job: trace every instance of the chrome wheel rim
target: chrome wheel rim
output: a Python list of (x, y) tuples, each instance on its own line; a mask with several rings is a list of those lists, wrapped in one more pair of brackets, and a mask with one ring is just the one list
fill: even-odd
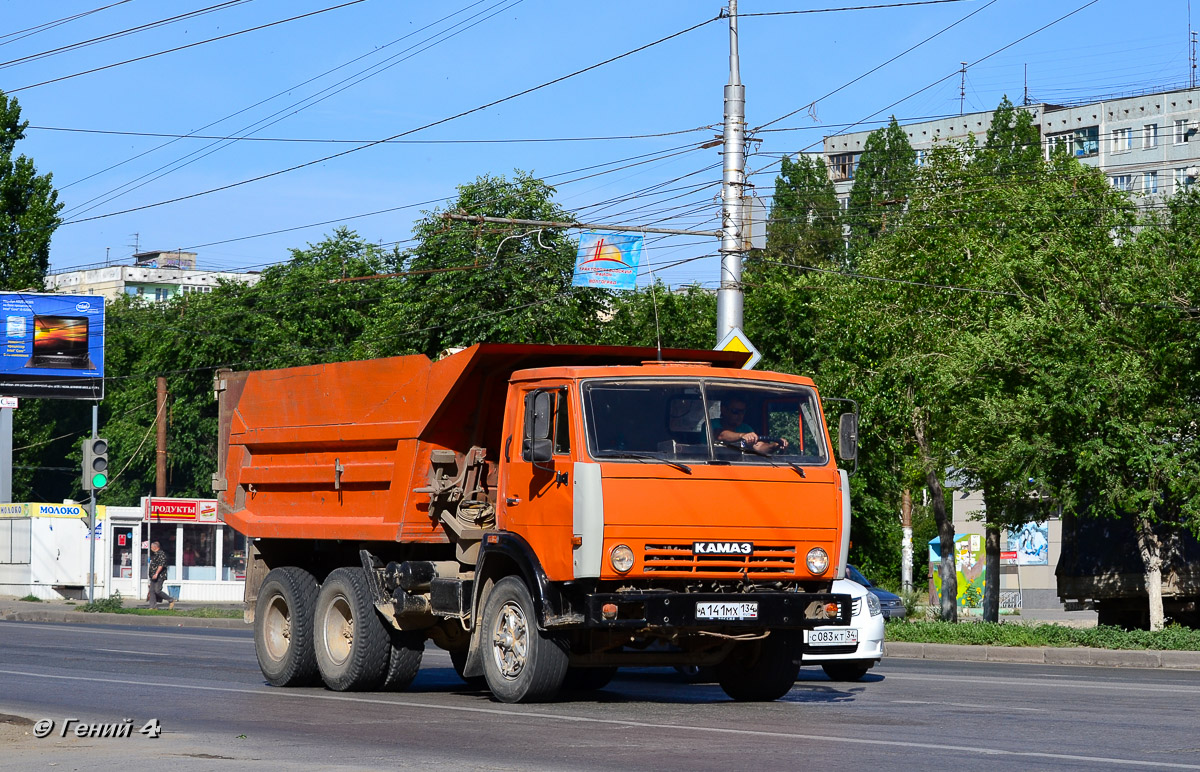
[(504, 604), (497, 615), (492, 627), (492, 656), (499, 673), (505, 678), (510, 680), (518, 678), (527, 664), (529, 640), (529, 632), (526, 618), (521, 607), (514, 602), (510, 601)]

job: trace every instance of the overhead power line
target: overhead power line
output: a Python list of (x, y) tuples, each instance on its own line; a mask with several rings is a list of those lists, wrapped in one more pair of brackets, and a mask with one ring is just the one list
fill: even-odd
[(148, 209), (199, 197), (285, 174), (341, 157), (476, 113), (529, 94), (599, 68), (691, 32), (718, 20), (719, 15), (646, 44), (559, 77), (484, 104), (373, 142), (279, 170), (210, 189), (150, 204), (88, 217), (64, 221), (63, 225), (80, 223)]
[(87, 70), (16, 88), (6, 89), (7, 93), (14, 93), (78, 77), (171, 53), (283, 24), (365, 2), (365, 0), (349, 0), (347, 2), (299, 15), (196, 42), (180, 46)]
[(88, 16), (131, 1), (132, 0), (119, 0), (119, 1), (87, 11), (82, 12), (9, 33), (0, 35), (0, 46), (13, 42), (68, 23), (75, 20)]
[(226, 0), (215, 5), (140, 25), (104, 35), (6, 61), (0, 63), (0, 69), (38, 60), (58, 54), (75, 50), (150, 29), (185, 20), (246, 3), (252, 0)]
[[(428, 139), (384, 140), (378, 144), (423, 144), (427, 145), (450, 144), (502, 144), (609, 141), (660, 138), (715, 129), (715, 124), (687, 129), (652, 133), (602, 136), (554, 137), (501, 138), (489, 139)], [(259, 142), (330, 144), (361, 144), (375, 142), (368, 139), (302, 138), (209, 135), (197, 134), (182, 134), (91, 129), (67, 127), (31, 126), (26, 129), (62, 132), (161, 138)]]

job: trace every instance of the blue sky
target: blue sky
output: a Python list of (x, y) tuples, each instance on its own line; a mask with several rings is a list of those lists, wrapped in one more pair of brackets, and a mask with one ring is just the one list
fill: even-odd
[[(53, 176), (67, 209), (52, 244), (52, 271), (106, 260), (127, 262), (136, 241), (142, 250), (186, 248), (199, 253), (199, 267), (217, 270), (257, 269), (288, 259), (288, 249), (316, 241), (342, 222), (372, 242), (407, 245), (415, 218), (479, 175), (529, 171), (557, 185), (559, 203), (582, 219), (709, 229), (717, 227), (718, 149), (698, 147), (718, 134), (728, 65), (728, 26), (720, 20), (578, 76), (403, 138), (438, 143), (385, 143), (254, 182), (160, 206), (152, 205), (302, 165), (359, 146), (348, 142), (203, 140), (92, 133), (77, 130), (370, 142), (413, 130), (573, 72), (714, 18), (721, 2), (492, 0), (427, 3), (367, 0), (241, 35), (42, 85), (46, 81), (339, 5), (338, 0), (236, 0), (202, 15), (36, 59), (26, 57), (211, 6), (222, 0), (57, 0), (52, 3), (0, 0), (0, 88), (18, 99), (31, 128), (17, 148)], [(1086, 0), (967, 0), (911, 7), (742, 18), (741, 68), (751, 129), (800, 111), (759, 134), (747, 166), (760, 193), (769, 195), (780, 155), (818, 146), (822, 137), (863, 119), (912, 118), (958, 113), (961, 61), (968, 61), (965, 110), (993, 109), (1004, 94), (1019, 102), (1027, 65), (1030, 97), (1052, 103), (1188, 82), (1188, 0), (1098, 0), (1074, 15), (985, 60), (988, 55), (1086, 4)], [(715, 239), (680, 237), (647, 240), (648, 260), (669, 283), (716, 283)], [(832, 0), (741, 0), (738, 11), (750, 14), (870, 4)], [(970, 18), (853, 85), (837, 89), (969, 14)], [(626, 139), (485, 143), (476, 140), (651, 136)], [(46, 29), (37, 26), (109, 5), (113, 6)]]

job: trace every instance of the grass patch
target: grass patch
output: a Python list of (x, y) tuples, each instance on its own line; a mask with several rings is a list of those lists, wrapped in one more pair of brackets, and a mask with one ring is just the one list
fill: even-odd
[(75, 610), (83, 612), (128, 614), (143, 616), (161, 616), (207, 618), (221, 618), (240, 619), (244, 616), (241, 609), (205, 607), (172, 610), (165, 608), (154, 609), (142, 608), (127, 608), (123, 606), (124, 600), (119, 593), (115, 593), (107, 599), (100, 599), (80, 606)]
[(1131, 630), (1110, 626), (1099, 626), (1092, 628), (1074, 628), (1051, 624), (1028, 625), (1024, 624), (974, 622), (951, 623), (940, 621), (894, 620), (886, 624), (886, 641), (1020, 647), (1084, 647), (1125, 650), (1163, 650), (1200, 651), (1200, 631), (1173, 624), (1158, 632)]
[(31, 602), (43, 602), (42, 599), (33, 594), (29, 594), (19, 599), (20, 601)]

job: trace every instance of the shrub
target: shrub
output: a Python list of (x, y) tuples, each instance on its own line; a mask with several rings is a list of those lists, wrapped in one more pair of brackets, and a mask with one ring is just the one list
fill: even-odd
[(123, 607), (123, 600), (120, 592), (115, 592), (109, 598), (96, 600), (80, 606), (78, 610), (85, 612), (102, 613), (117, 613), (121, 611)]

